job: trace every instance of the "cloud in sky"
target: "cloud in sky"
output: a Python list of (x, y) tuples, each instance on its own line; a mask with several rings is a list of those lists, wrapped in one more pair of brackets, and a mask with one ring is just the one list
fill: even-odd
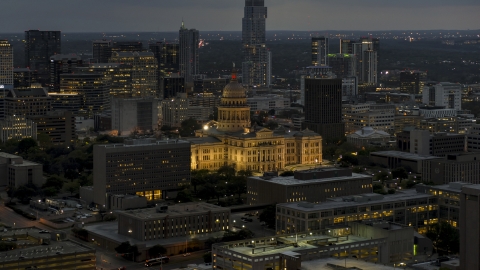
[[(178, 31), (183, 17), (188, 28), (196, 28), (200, 30), (241, 30), (244, 1), (240, 0), (88, 0), (76, 1), (54, 0), (24, 0), (8, 1), (0, 2), (0, 10), (2, 10), (2, 26), (0, 32), (21, 32), (28, 29), (57, 30), (68, 32), (158, 31)], [(405, 0), (401, 1), (385, 0), (265, 0), (268, 9), (267, 30), (371, 30), (428, 29), (479, 29), (480, 0)]]

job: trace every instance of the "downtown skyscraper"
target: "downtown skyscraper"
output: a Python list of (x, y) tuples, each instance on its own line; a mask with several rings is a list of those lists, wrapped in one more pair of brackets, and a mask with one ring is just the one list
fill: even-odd
[(184, 78), (186, 83), (194, 82), (195, 75), (199, 74), (199, 31), (195, 29), (187, 29), (182, 21), (181, 27), (179, 31), (179, 53), (180, 61), (179, 65), (180, 69), (180, 75)]
[(242, 66), (243, 80), (243, 84), (247, 86), (259, 86), (267, 87), (270, 85), (271, 75), (271, 56), (266, 47), (266, 27), (267, 9), (264, 5), (264, 0), (245, 0), (244, 17), (242, 20), (242, 34), (243, 52), (244, 54)]
[(6, 40), (0, 40), (0, 119), (4, 119), (5, 109), (5, 97), (7, 92), (8, 94), (7, 88), (12, 88), (14, 83), (13, 68), (13, 48), (10, 43)]
[(39, 81), (43, 86), (47, 86), (50, 82), (50, 57), (56, 54), (61, 54), (61, 31), (48, 31), (30, 30), (25, 32), (25, 66), (30, 68), (30, 70), (36, 70), (38, 73)]

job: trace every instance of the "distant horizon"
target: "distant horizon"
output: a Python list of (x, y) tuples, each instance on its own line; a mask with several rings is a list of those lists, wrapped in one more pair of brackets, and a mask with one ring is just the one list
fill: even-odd
[[(241, 31), (244, 14), (245, 1), (239, 0), (232, 1), (218, 0), (135, 1), (127, 0), (91, 0), (75, 1), (53, 0), (22, 0), (20, 1), (1, 1), (2, 20), (9, 23), (2, 27), (2, 33), (18, 33), (30, 29), (58, 29), (63, 32), (70, 33), (123, 32), (170, 32), (180, 28), (183, 19), (186, 28), (195, 28), (201, 31)], [(361, 1), (353, 0), (294, 0), (264, 0), (267, 11), (266, 29), (272, 31), (319, 31), (317, 30), (303, 30), (317, 28), (338, 30), (320, 30), (324, 31), (401, 31), (406, 28), (415, 31), (424, 31), (428, 29), (459, 29), (468, 30), (478, 28), (478, 15), (480, 11), (480, 1), (476, 0), (406, 0), (400, 1), (366, 0)]]

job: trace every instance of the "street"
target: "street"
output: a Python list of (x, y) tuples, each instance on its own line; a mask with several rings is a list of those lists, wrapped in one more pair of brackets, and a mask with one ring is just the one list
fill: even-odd
[[(34, 226), (38, 228), (47, 230), (51, 230), (51, 228), (42, 224), (38, 221), (37, 220), (33, 221), (30, 220), (16, 213), (11, 209), (7, 207), (5, 207), (2, 202), (2, 205), (0, 205), (0, 222), (6, 224), (4, 225), (10, 226), (13, 228), (32, 227)], [(34, 209), (31, 213), (35, 213)]]

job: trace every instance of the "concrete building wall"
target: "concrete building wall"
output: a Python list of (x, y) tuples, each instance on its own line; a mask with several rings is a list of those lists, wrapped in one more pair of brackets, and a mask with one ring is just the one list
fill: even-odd
[(463, 187), (460, 196), (460, 250), (460, 268), (466, 270), (473, 270), (480, 269), (480, 204), (479, 200), (480, 194), (480, 186), (478, 185)]

